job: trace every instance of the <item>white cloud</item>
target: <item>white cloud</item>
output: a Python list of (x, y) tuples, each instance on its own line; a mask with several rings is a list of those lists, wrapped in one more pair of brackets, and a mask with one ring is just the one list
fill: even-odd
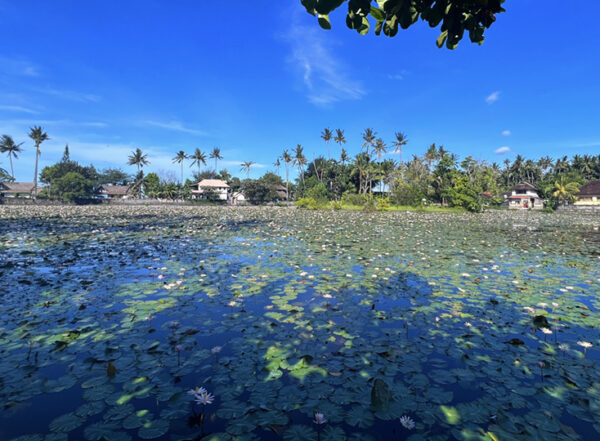
[(207, 133), (203, 131), (186, 127), (181, 122), (172, 120), (173, 121), (162, 121), (146, 120), (141, 123), (142, 125), (161, 128), (163, 129), (196, 135), (201, 136), (207, 136)]
[(39, 76), (39, 72), (37, 67), (33, 64), (25, 60), (18, 58), (11, 58), (0, 56), (0, 72), (5, 74), (19, 76), (24, 76), (35, 77)]
[(490, 105), (498, 101), (501, 92), (500, 91), (496, 91), (487, 96), (485, 100), (487, 104), (491, 104)]
[(404, 75), (402, 74), (388, 74), (388, 79), (393, 80), (402, 80), (404, 79)]
[(88, 93), (84, 93), (66, 90), (55, 89), (49, 88), (36, 88), (35, 91), (41, 93), (57, 97), (64, 100), (78, 102), (98, 102), (102, 99), (100, 96)]
[(504, 130), (503, 132), (502, 130), (502, 135), (505, 136), (509, 136), (511, 135), (511, 131), (509, 130)]
[(511, 151), (511, 150), (508, 146), (504, 146), (495, 150), (494, 153), (498, 155), (502, 155)]
[(315, 27), (309, 27), (296, 24), (292, 24), (286, 38), (291, 44), (292, 53), (289, 62), (301, 73), (309, 102), (318, 106), (325, 106), (339, 101), (360, 99), (366, 94), (361, 82), (351, 77), (343, 61), (339, 59), (325, 39), (325, 33)]
[[(221, 160), (223, 161), (219, 161), (219, 165), (223, 164), (224, 165), (237, 166), (241, 166), (242, 162), (243, 161), (225, 161)], [(258, 163), (254, 163), (252, 166), (252, 168), (267, 168), (268, 166), (264, 164)]]
[(0, 110), (2, 110), (12, 112), (18, 112), (30, 114), (37, 114), (40, 113), (34, 110), (19, 106), (7, 105), (0, 105)]

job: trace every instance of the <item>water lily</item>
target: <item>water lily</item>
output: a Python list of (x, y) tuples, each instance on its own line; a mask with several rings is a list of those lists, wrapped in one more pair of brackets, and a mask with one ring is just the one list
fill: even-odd
[(327, 421), (323, 413), (315, 413), (313, 422), (318, 425), (321, 425), (326, 423)]
[(415, 427), (415, 423), (413, 419), (411, 417), (404, 415), (400, 418), (400, 424), (401, 422), (402, 426), (409, 430), (411, 430)]
[(211, 349), (211, 353), (216, 355), (217, 354), (221, 352), (222, 348), (222, 346), (216, 346)]
[(585, 341), (578, 341), (577, 344), (582, 347), (584, 348), (584, 355), (588, 354), (587, 353), (587, 349), (592, 347), (593, 346), (592, 343)]
[(207, 391), (205, 388), (201, 387), (196, 387), (196, 388), (188, 390), (187, 394), (192, 396), (195, 399), (199, 396), (206, 393)]
[(205, 390), (203, 392), (197, 395), (196, 395), (195, 399), (197, 404), (207, 405), (208, 404), (212, 404), (214, 400), (214, 395), (213, 395)]

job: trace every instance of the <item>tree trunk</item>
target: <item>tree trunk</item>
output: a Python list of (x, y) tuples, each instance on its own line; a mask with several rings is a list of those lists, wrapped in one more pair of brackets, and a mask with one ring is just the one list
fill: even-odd
[(35, 168), (34, 181), (33, 194), (32, 196), (35, 200), (37, 193), (37, 184), (38, 166), (39, 150), (39, 146), (36, 145), (36, 155)]
[(287, 163), (286, 164), (286, 201), (289, 201), (289, 169)]
[(14, 182), (14, 173), (12, 157), (11, 153), (9, 153), (9, 158), (11, 169), (11, 174)]

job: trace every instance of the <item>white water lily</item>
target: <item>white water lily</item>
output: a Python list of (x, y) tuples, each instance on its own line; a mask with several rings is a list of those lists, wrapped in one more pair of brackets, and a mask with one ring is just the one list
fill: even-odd
[(411, 417), (404, 415), (400, 418), (400, 424), (401, 422), (402, 426), (409, 430), (411, 430), (415, 427), (415, 423), (413, 419)]
[(202, 394), (207, 392), (207, 390), (205, 388), (201, 387), (196, 387), (196, 388), (188, 390), (187, 393), (189, 395), (193, 396), (194, 398), (195, 399)]
[(196, 396), (196, 403), (199, 404), (205, 405), (210, 404), (212, 404), (214, 400), (214, 396), (206, 391), (204, 391), (204, 392)]

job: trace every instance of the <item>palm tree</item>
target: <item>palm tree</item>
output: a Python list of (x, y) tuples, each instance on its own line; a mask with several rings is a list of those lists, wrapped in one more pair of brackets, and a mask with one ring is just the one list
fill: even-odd
[(560, 176), (559, 180), (555, 182), (554, 186), (552, 189), (552, 194), (557, 200), (560, 205), (561, 201), (565, 206), (568, 202), (572, 202), (577, 199), (575, 195), (579, 190), (579, 185), (575, 182), (565, 182), (565, 176)]
[(340, 161), (342, 164), (343, 165), (347, 162), (348, 162), (350, 158), (349, 157), (345, 149), (342, 148), (341, 151), (340, 157)]
[(222, 155), (221, 157), (220, 149), (217, 147), (216, 146), (210, 154), (210, 158), (215, 160), (215, 173), (217, 173), (217, 161), (223, 159)]
[[(428, 167), (431, 171), (432, 162), (433, 164), (438, 158), (438, 152), (437, 147), (435, 143), (433, 143), (428, 149), (425, 154), (424, 158), (428, 165)], [(439, 147), (442, 148), (444, 147)]]
[(303, 184), (304, 184), (304, 175), (303, 170), (304, 164), (305, 166), (307, 162), (306, 158), (303, 153), (303, 148), (299, 143), (294, 151), (294, 155), (293, 162), (298, 168)]
[(242, 162), (241, 165), (241, 170), (245, 170), (247, 174), (247, 179), (251, 179), (249, 177), (251, 167), (255, 164), (255, 163), (251, 161), (246, 161), (248, 162)]
[(375, 142), (373, 146), (373, 150), (377, 155), (378, 159), (381, 159), (382, 155), (386, 153), (387, 149), (387, 147), (384, 142), (381, 138), (378, 138)]
[(0, 153), (7, 153), (10, 163), (11, 171), (11, 175), (14, 181), (13, 157), (18, 160), (18, 153), (22, 152), (21, 146), (23, 143), (16, 144), (13, 139), (13, 138), (8, 135), (3, 135), (0, 142)]
[(376, 132), (375, 132), (370, 128), (366, 128), (362, 135), (364, 142), (362, 145), (362, 149), (366, 149), (366, 152), (369, 159), (370, 159), (370, 150), (369, 150), (376, 138)]
[(396, 132), (395, 135), (396, 139), (393, 144), (394, 150), (395, 153), (399, 153), (400, 157), (400, 161), (401, 163), (402, 147), (407, 144), (408, 140), (405, 134), (401, 132)]
[(277, 157), (275, 162), (272, 164), (276, 167), (277, 175), (279, 175), (279, 172), (281, 164), (280, 157)]
[(200, 174), (200, 170), (201, 164), (206, 165), (206, 156), (204, 152), (203, 152), (198, 148), (196, 148), (195, 152), (188, 158), (193, 160), (193, 161), (190, 166), (191, 167), (195, 165), (199, 166), (198, 167), (198, 174)]
[(335, 135), (334, 140), (339, 146), (341, 150), (342, 146), (343, 145), (347, 142), (344, 135), (344, 131), (341, 129), (336, 129), (336, 137)]
[(321, 137), (325, 142), (327, 146), (328, 155), (328, 159), (330, 157), (329, 154), (329, 142), (332, 140), (333, 136), (333, 135), (330, 129), (329, 128), (325, 128), (321, 134)]
[(149, 164), (149, 161), (147, 159), (147, 155), (143, 153), (141, 149), (137, 148), (136, 150), (132, 152), (128, 158), (128, 165), (136, 165), (139, 173), (140, 169), (140, 168), (144, 166)]
[(181, 184), (183, 184), (183, 169), (184, 161), (189, 158), (188, 157), (184, 151), (180, 150), (173, 159), (173, 163), (179, 163), (181, 166)]
[(287, 150), (283, 150), (285, 151), (282, 154), (282, 160), (284, 161), (286, 172), (286, 200), (289, 200), (289, 165), (292, 161), (293, 160), (291, 156)]
[(38, 167), (38, 163), (39, 157), (41, 153), (40, 148), (41, 143), (45, 141), (50, 139), (48, 135), (43, 130), (41, 126), (35, 126), (30, 129), (29, 137), (33, 140), (36, 148), (35, 172), (34, 177), (34, 185), (32, 190), (34, 198), (37, 193), (37, 183)]

